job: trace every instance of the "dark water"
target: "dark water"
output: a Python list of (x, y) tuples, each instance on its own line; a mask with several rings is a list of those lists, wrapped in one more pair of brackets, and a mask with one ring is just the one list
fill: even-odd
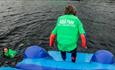
[(63, 11), (65, 6), (69, 3), (70, 4), (72, 4), (77, 8), (78, 12), (77, 16), (82, 20), (83, 24), (88, 36), (88, 47), (90, 47), (86, 50), (80, 47), (79, 46), (78, 51), (85, 52), (95, 52), (96, 50), (105, 49), (111, 51), (115, 56), (115, 50), (114, 52), (115, 46), (115, 5), (115, 1), (113, 0), (91, 0), (85, 1), (87, 0), (81, 0), (81, 2), (68, 0), (69, 1), (61, 1), (63, 0), (56, 1), (52, 0), (50, 1), (42, 0), (44, 1), (36, 0), (0, 0), (0, 49), (2, 49), (4, 47), (8, 47), (12, 48), (16, 50), (21, 50), (21, 54), (23, 52), (25, 48), (32, 44), (37, 44), (42, 46), (47, 50), (51, 50), (48, 46), (49, 40), (49, 36), (56, 23), (56, 19), (61, 15), (63, 15)]

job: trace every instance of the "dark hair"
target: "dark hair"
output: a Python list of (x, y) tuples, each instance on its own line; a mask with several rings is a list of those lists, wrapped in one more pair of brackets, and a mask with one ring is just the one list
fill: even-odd
[(76, 15), (76, 11), (74, 6), (72, 5), (67, 5), (69, 6), (65, 7), (65, 9), (64, 13), (67, 14), (71, 14)]

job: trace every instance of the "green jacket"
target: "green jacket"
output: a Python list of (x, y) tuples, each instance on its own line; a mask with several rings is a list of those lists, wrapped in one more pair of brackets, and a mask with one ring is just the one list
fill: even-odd
[(64, 16), (60, 16), (57, 21), (57, 23), (53, 31), (52, 30), (52, 34), (53, 34), (57, 35), (58, 49), (62, 51), (70, 51), (75, 49), (76, 47), (77, 49), (77, 45), (78, 39), (80, 34), (84, 34), (85, 32), (83, 28), (83, 26), (81, 22), (78, 18), (79, 17), (77, 17), (73, 15), (62, 15)]
[(11, 49), (7, 49), (9, 50), (4, 54), (6, 57), (14, 58), (17, 53), (17, 52)]

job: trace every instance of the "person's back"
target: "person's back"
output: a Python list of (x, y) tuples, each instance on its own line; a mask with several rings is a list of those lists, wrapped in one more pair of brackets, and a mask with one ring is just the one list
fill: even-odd
[[(78, 18), (75, 16), (71, 14), (67, 15), (64, 15), (59, 17), (58, 20), (56, 27), (57, 29), (57, 38), (58, 46), (59, 50), (70, 51), (74, 49), (75, 49), (76, 45), (77, 47), (76, 43), (78, 39), (79, 35), (79, 31), (82, 33), (84, 33), (84, 30), (83, 30), (78, 26), (82, 25)], [(51, 32), (54, 33), (56, 32)], [(71, 44), (71, 48), (70, 46)]]

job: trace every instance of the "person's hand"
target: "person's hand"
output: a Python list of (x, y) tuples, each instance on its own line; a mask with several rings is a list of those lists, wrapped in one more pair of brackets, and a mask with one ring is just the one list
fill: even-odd
[(83, 45), (81, 46), (85, 49), (87, 49), (87, 46), (85, 45)]
[(88, 49), (87, 45), (84, 49)]
[(55, 42), (51, 48), (50, 46), (51, 49), (56, 50), (57, 50), (57, 48), (55, 44)]

